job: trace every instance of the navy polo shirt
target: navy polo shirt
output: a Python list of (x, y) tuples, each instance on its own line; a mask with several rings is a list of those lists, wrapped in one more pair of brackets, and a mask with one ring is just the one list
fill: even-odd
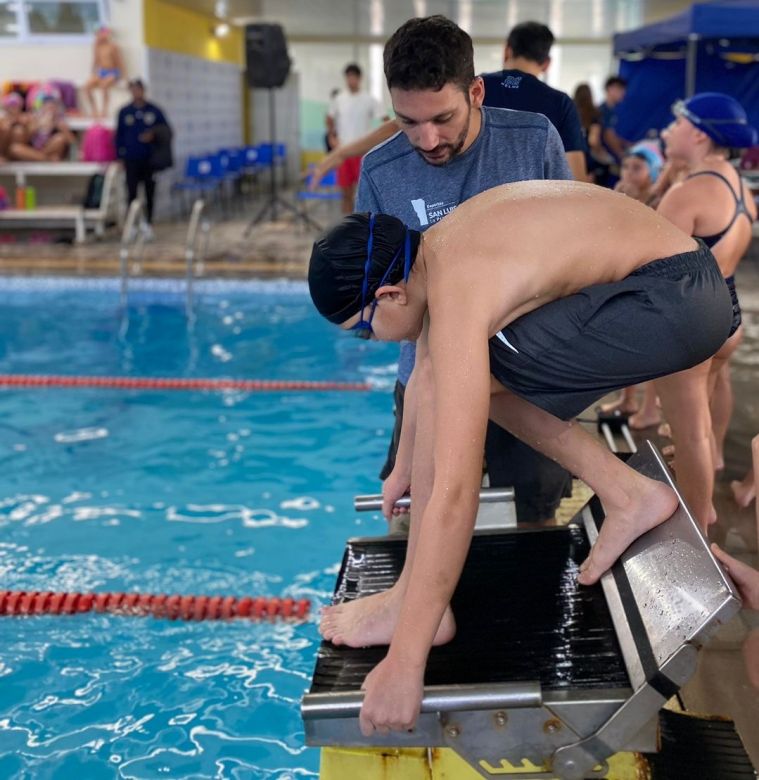
[(585, 143), (579, 116), (573, 101), (567, 94), (546, 84), (531, 74), (514, 69), (482, 74), (485, 87), (485, 106), (533, 112), (543, 114), (558, 130), (565, 152), (576, 151), (585, 151)]
[(153, 149), (153, 144), (139, 140), (139, 136), (147, 131), (154, 130), (156, 126), (168, 124), (165, 117), (160, 108), (151, 103), (147, 102), (142, 106), (138, 108), (133, 102), (119, 110), (115, 141), (118, 159), (137, 161), (150, 159)]

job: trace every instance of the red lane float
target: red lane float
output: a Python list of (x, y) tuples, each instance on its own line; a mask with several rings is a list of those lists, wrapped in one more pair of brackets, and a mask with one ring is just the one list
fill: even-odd
[(275, 620), (280, 619), (303, 620), (308, 616), (311, 604), (307, 599), (260, 597), (210, 597), (204, 596), (103, 592), (99, 593), (0, 591), (0, 616), (56, 614), (78, 614), (92, 611), (127, 616), (149, 616), (172, 620), (212, 620), (242, 618), (253, 620)]
[(136, 389), (211, 391), (238, 390), (248, 392), (319, 391), (368, 391), (372, 388), (368, 383), (358, 382), (235, 379), (126, 377), (112, 376), (84, 376), (0, 374), (0, 386), (11, 387), (42, 387)]

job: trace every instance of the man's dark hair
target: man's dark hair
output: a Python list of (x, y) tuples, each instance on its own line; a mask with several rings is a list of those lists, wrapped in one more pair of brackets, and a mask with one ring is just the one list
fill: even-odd
[(611, 76), (605, 81), (604, 88), (607, 89), (613, 86), (618, 86), (623, 88), (627, 88), (627, 82), (624, 78), (617, 76)]
[(396, 87), (405, 90), (439, 90), (449, 83), (453, 83), (466, 93), (475, 77), (472, 40), (469, 35), (452, 21), (441, 15), (411, 19), (395, 31), (386, 44), (384, 50), (384, 71), (388, 88)]
[(507, 45), (511, 50), (513, 56), (522, 58), (542, 65), (548, 60), (551, 48), (555, 39), (551, 31), (546, 25), (532, 21), (528, 21), (516, 25), (509, 34), (507, 40)]
[(352, 74), (360, 78), (362, 75), (362, 71), (360, 67), (357, 63), (349, 63), (344, 70), (344, 75), (347, 76)]

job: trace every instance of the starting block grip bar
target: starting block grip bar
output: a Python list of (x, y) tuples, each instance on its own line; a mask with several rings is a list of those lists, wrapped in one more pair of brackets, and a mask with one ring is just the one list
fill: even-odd
[[(493, 710), (519, 708), (533, 708), (542, 706), (541, 686), (539, 682), (505, 683), (489, 685), (443, 686), (425, 686), (421, 709), (421, 713), (445, 713), (478, 710)], [(364, 697), (363, 692), (351, 692), (308, 694), (302, 706), (303, 719), (348, 718), (358, 718)]]
[[(514, 489), (511, 487), (500, 487), (498, 488), (484, 488), (480, 490), (479, 499), (480, 503), (489, 503), (514, 502)], [(354, 507), (355, 511), (379, 511), (382, 507), (382, 494), (370, 495), (356, 496), (354, 499)], [(411, 496), (403, 496), (394, 504), (398, 508), (409, 508), (411, 503)]]

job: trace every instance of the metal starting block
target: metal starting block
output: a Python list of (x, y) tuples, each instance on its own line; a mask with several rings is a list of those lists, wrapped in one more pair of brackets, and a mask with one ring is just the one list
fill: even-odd
[[(657, 719), (660, 708), (695, 672), (698, 647), (741, 608), (737, 592), (718, 564), (682, 498), (676, 514), (635, 541), (597, 586), (583, 587), (575, 583), (579, 568), (605, 519), (600, 503), (594, 496), (567, 527), (531, 530), (476, 531), (452, 605), (458, 628), (454, 641), (431, 650), (427, 665), (421, 714), (414, 732), (364, 738), (357, 722), (363, 696), (359, 689), (367, 673), (385, 656), (387, 647), (353, 649), (321, 643), (310, 691), (303, 697), (302, 714), (308, 746), (423, 748), (450, 747), (486, 779), (518, 773), (519, 777), (576, 779), (605, 777), (609, 756), (623, 750), (654, 752), (657, 748)], [(405, 540), (385, 537), (349, 540), (335, 589), (335, 602), (350, 600), (388, 589), (400, 574), (405, 554)], [(675, 487), (664, 461), (649, 441), (628, 463), (639, 471)]]

